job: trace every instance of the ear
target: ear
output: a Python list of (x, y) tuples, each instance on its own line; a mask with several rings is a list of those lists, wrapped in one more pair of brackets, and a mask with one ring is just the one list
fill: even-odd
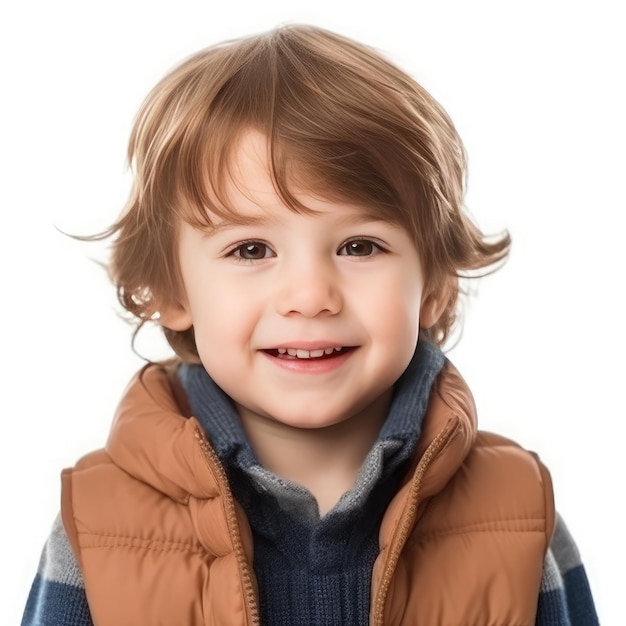
[(159, 321), (160, 325), (174, 331), (184, 331), (189, 329), (193, 324), (192, 316), (187, 305), (180, 303), (174, 303), (165, 307), (159, 311)]
[(435, 325), (444, 311), (449, 301), (450, 291), (449, 286), (446, 285), (438, 290), (428, 294), (423, 298), (420, 309), (420, 328), (427, 329)]

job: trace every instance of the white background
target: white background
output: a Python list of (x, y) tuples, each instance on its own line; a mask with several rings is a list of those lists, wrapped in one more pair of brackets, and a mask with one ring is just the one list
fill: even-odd
[[(579, 542), (603, 624), (620, 624), (625, 561), (623, 521), (624, 467), (624, 253), (625, 23), (618, 1), (440, 1), (397, 2), (272, 0), (268, 2), (118, 1), (99, 3), (42, 0), (17, 4), (0, 16), (1, 74), (1, 227), (2, 435), (0, 439), (0, 536), (3, 543), (0, 571), (0, 624), (18, 624), (44, 540), (59, 506), (59, 472), (83, 453), (104, 443), (113, 411), (125, 383), (142, 362), (129, 348), (130, 329), (119, 317), (114, 295), (102, 270), (89, 258), (102, 258), (102, 248), (74, 242), (56, 230), (90, 234), (109, 226), (123, 205), (129, 184), (124, 153), (134, 114), (151, 86), (182, 57), (217, 41), (259, 32), (284, 22), (310, 22), (376, 46), (412, 74), (449, 110), (469, 152), (468, 208), (487, 233), (509, 228), (515, 242), (510, 261), (501, 272), (480, 282), (466, 308), (465, 334), (450, 355), (474, 390), (482, 427), (502, 432), (539, 452), (553, 472), (558, 507)], [(162, 354), (154, 337), (145, 337), (139, 347), (153, 357)]]

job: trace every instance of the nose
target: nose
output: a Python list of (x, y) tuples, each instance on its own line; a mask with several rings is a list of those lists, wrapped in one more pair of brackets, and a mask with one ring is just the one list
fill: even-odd
[(278, 313), (284, 316), (299, 315), (309, 318), (313, 318), (322, 315), (335, 315), (341, 311), (343, 303), (339, 276), (331, 261), (325, 262), (309, 259), (305, 260), (287, 263), (282, 267), (280, 275), (277, 279), (276, 306)]

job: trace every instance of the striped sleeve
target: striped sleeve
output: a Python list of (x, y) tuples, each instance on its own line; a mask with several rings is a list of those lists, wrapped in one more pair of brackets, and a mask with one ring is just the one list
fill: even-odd
[(61, 520), (59, 515), (55, 521), (50, 535), (45, 545), (34, 581), (29, 594), (21, 624), (23, 626), (93, 626), (85, 593), (82, 577), (74, 556)]
[(536, 626), (598, 626), (599, 624), (587, 576), (577, 547), (561, 517), (557, 515), (557, 522), (553, 538), (545, 560), (536, 622)]

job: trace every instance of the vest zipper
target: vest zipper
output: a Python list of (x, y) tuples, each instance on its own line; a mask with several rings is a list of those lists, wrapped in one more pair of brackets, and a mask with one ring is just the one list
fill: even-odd
[(260, 626), (260, 620), (256, 592), (256, 588), (251, 569), (246, 557), (235, 509), (235, 503), (229, 485), (226, 473), (219, 459), (200, 428), (196, 428), (195, 434), (211, 470), (217, 472), (229, 530), (243, 585), (244, 597), (250, 620), (250, 626)]
[(383, 574), (374, 605), (374, 611), (371, 626), (383, 626), (384, 609), (389, 588), (400, 554), (413, 527), (419, 503), (421, 484), (426, 471), (435, 458), (448, 443), (457, 431), (458, 421), (454, 421), (446, 426), (433, 440), (419, 460), (412, 482), (407, 504), (403, 511), (401, 518), (395, 530), (383, 569)]

